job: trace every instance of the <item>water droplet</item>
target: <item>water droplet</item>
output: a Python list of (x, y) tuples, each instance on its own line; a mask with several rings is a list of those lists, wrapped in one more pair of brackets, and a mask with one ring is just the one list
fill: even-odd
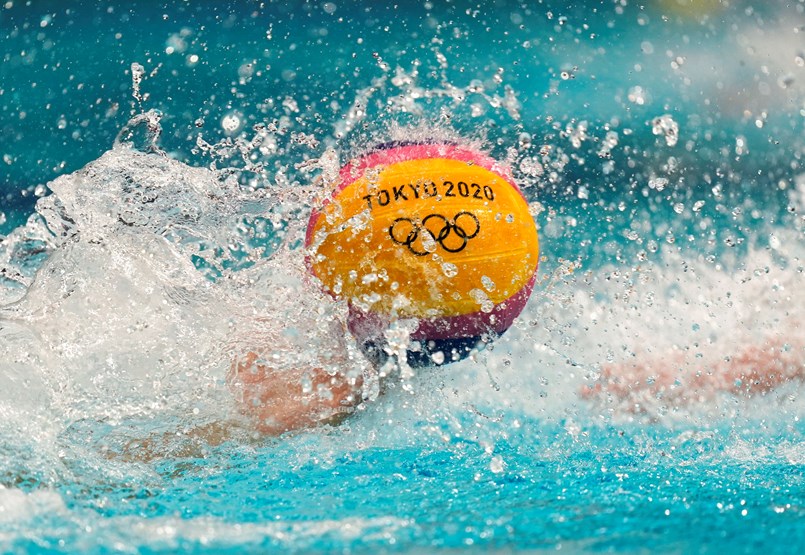
[(565, 132), (570, 140), (573, 147), (576, 148), (580, 148), (581, 144), (587, 139), (588, 135), (587, 133), (588, 125), (587, 121), (581, 121), (576, 126), (569, 124), (565, 127)]
[(436, 251), (437, 244), (433, 236), (429, 232), (421, 234), (422, 239), (422, 243), (423, 249), (427, 252), (431, 253)]
[(736, 155), (743, 155), (748, 153), (749, 151), (746, 138), (740, 135), (735, 138), (736, 143), (735, 150)]
[(677, 144), (679, 136), (679, 126), (669, 114), (665, 114), (655, 118), (651, 122), (653, 135), (664, 136), (667, 146), (674, 146)]
[(565, 69), (560, 72), (560, 77), (562, 80), (566, 80), (575, 79), (575, 72), (576, 70), (577, 72), (578, 68), (577, 66), (573, 66), (572, 68)]
[(631, 88), (630, 87), (627, 97), (629, 101), (637, 105), (643, 105), (647, 104), (650, 99), (647, 91), (643, 87), (639, 86), (635, 86)]
[(481, 277), (481, 281), (483, 286), (486, 290), (491, 292), (495, 290), (495, 285), (494, 281), (490, 278), (485, 275)]
[(159, 152), (158, 142), (162, 131), (160, 123), (162, 117), (161, 113), (155, 110), (148, 110), (150, 111), (133, 116), (118, 134), (115, 140), (115, 144), (126, 144), (138, 151), (145, 152)]
[(783, 89), (787, 89), (791, 87), (794, 83), (795, 79), (794, 75), (790, 74), (785, 74), (778, 79), (778, 86)]
[(544, 205), (538, 201), (533, 201), (529, 203), (529, 212), (531, 216), (537, 216), (546, 210), (545, 209)]
[(525, 157), (521, 160), (519, 168), (522, 173), (528, 176), (533, 177), (538, 177), (544, 174), (544, 167), (536, 158), (532, 157)]
[(469, 293), (471, 298), (480, 306), (481, 311), (487, 313), (491, 313), (494, 308), (494, 304), (484, 291), (480, 289), (472, 289)]
[(142, 97), (140, 93), (140, 85), (145, 74), (145, 69), (140, 63), (135, 62), (131, 64), (130, 68), (132, 76), (132, 96), (136, 99), (138, 103), (142, 102)]
[(458, 273), (458, 267), (454, 264), (448, 262), (444, 262), (441, 266), (442, 270), (445, 275), (450, 278), (455, 277)]
[(242, 124), (242, 119), (238, 113), (233, 112), (224, 116), (221, 121), (221, 126), (227, 134), (233, 134), (237, 132), (240, 128)]

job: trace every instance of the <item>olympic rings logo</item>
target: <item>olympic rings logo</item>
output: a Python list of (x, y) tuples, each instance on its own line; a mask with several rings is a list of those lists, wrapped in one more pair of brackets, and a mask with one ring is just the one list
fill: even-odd
[(454, 253), (462, 251), (468, 244), (469, 240), (477, 236), (480, 230), (480, 223), (477, 217), (471, 212), (463, 211), (458, 213), (451, 219), (439, 214), (430, 214), (421, 220), (402, 217), (395, 219), (389, 228), (389, 235), (394, 243), (408, 248), (410, 252), (417, 256), (423, 256), (434, 252), (439, 245), (447, 252)]

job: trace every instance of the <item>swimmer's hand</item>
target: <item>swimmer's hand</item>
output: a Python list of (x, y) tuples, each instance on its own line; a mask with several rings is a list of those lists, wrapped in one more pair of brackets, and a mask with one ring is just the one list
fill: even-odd
[(335, 424), (353, 412), (362, 399), (361, 377), (354, 378), (341, 372), (328, 372), (321, 368), (278, 369), (261, 360), (255, 352), (249, 352), (246, 356), (233, 362), (228, 375), (228, 384), (236, 398), (240, 411), (254, 421), (257, 430), (265, 434), (275, 435), (323, 424)]
[(627, 412), (642, 413), (647, 411), (647, 405), (654, 405), (658, 402), (674, 406), (711, 400), (719, 394), (728, 393), (747, 398), (765, 394), (793, 380), (805, 380), (805, 344), (791, 344), (778, 340), (746, 347), (734, 356), (729, 356), (709, 364), (702, 362), (694, 356), (680, 351), (670, 353), (663, 357), (638, 355), (631, 361), (604, 365), (597, 380), (590, 385), (583, 386), (581, 396), (588, 399), (620, 402)]

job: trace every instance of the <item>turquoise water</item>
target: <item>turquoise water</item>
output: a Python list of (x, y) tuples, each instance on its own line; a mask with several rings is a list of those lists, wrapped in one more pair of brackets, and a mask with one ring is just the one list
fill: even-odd
[[(295, 553), (549, 552), (789, 553), (805, 543), (803, 406), (798, 379), (766, 391), (746, 389), (746, 380), (708, 389), (697, 377), (768, 342), (780, 342), (801, 371), (805, 345), (801, 324), (805, 187), (805, 4), (801, 2), (598, 2), (350, 4), (336, 2), (250, 3), (187, 2), (177, 6), (132, 2), (83, 4), (11, 1), (0, 6), (0, 29), (5, 55), (0, 71), (0, 476), (0, 552), (291, 552)], [(357, 370), (371, 373), (351, 342), (331, 330), (345, 313), (304, 280), (301, 246), (308, 215), (327, 173), (378, 142), (435, 137), (471, 142), (509, 164), (529, 201), (540, 232), (543, 260), (534, 294), (522, 316), (500, 340), (467, 361), (392, 379), (345, 423), (272, 438), (256, 436), (233, 402), (225, 377), (233, 357), (282, 335), (290, 346), (277, 355), (290, 365), (312, 364), (321, 353), (346, 353)], [(650, 369), (623, 393), (590, 394), (610, 368), (636, 362)]]
[[(78, 550), (233, 552), (275, 550), (294, 552), (426, 552), (433, 548), (475, 551), (512, 550), (590, 552), (753, 552), (760, 548), (784, 554), (802, 541), (802, 437), (797, 431), (766, 435), (714, 430), (674, 436), (638, 428), (596, 428), (590, 437), (574, 438), (544, 421), (522, 420), (523, 427), (497, 443), (495, 453), (506, 460), (506, 470), (496, 473), (489, 469), (490, 455), (472, 438), (456, 437), (445, 445), (389, 445), (371, 448), (357, 446), (351, 432), (299, 437), (250, 449), (235, 445), (211, 451), (205, 458), (171, 460), (155, 465), (149, 479), (138, 477), (112, 484), (63, 484), (57, 493), (31, 495), (23, 509), (28, 512), (4, 545), (23, 552), (41, 546)], [(510, 418), (500, 424), (510, 429)]]

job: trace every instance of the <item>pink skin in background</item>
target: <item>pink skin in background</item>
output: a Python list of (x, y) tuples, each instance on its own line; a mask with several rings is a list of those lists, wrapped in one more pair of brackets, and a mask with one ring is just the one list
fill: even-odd
[[(228, 375), (228, 385), (235, 394), (241, 411), (251, 419), (259, 432), (269, 435), (278, 435), (286, 432), (328, 423), (336, 423), (349, 414), (361, 400), (361, 379), (351, 379), (343, 372), (330, 373), (323, 368), (276, 368), (260, 359), (256, 352), (249, 352), (246, 356), (233, 362)], [(302, 382), (308, 380), (309, 386), (303, 389)], [(346, 369), (345, 359), (342, 363)]]
[(645, 403), (658, 401), (670, 407), (711, 401), (719, 394), (729, 393), (737, 396), (750, 397), (767, 394), (777, 388), (794, 380), (799, 381), (805, 380), (805, 342), (800, 334), (790, 334), (784, 339), (778, 337), (743, 346), (734, 353), (719, 353), (719, 358), (709, 361), (703, 361), (687, 351), (674, 351), (663, 356), (636, 354), (632, 360), (604, 365), (599, 380), (591, 386), (584, 386), (581, 391), (582, 397), (593, 400), (609, 399), (617, 402), (619, 410), (636, 413), (646, 412)]

